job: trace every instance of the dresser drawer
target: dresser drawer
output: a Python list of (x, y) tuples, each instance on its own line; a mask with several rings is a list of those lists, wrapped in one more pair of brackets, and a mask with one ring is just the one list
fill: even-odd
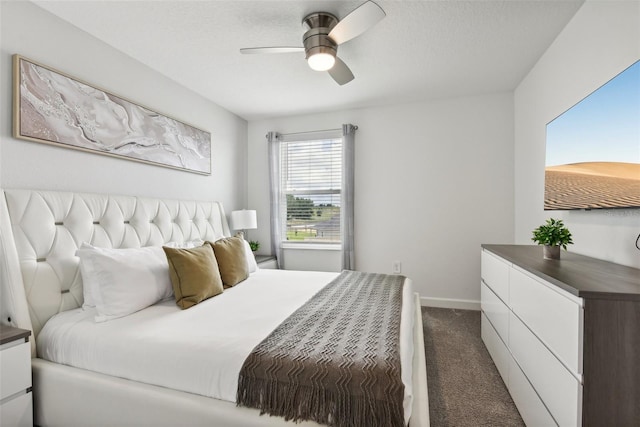
[(32, 393), (30, 392), (21, 395), (5, 402), (0, 407), (0, 426), (13, 427), (33, 427), (33, 420)]
[(509, 274), (510, 266), (507, 262), (484, 250), (481, 253), (481, 273), (482, 279), (494, 292), (500, 299), (507, 304), (509, 304)]
[(525, 373), (528, 379), (555, 420), (561, 426), (580, 426), (581, 417), (582, 385), (515, 315), (511, 312), (509, 327), (509, 344), (512, 355)]
[(504, 342), (500, 338), (495, 330), (483, 312), (481, 318), (481, 337), (499, 372), (505, 384), (508, 384), (509, 372), (509, 359), (511, 359), (511, 355)]
[(508, 307), (502, 302), (487, 285), (481, 282), (481, 306), (482, 310), (493, 326), (502, 340), (508, 345), (508, 333), (509, 311)]
[(555, 286), (540, 279), (535, 279), (517, 268), (512, 268), (510, 275), (510, 299), (511, 309), (562, 362), (579, 377), (582, 373), (583, 308), (580, 303), (580, 299), (566, 293)]
[(31, 354), (30, 343), (22, 341), (20, 344), (4, 347), (0, 352), (0, 371), (3, 375), (0, 375), (0, 400), (31, 387)]
[(510, 359), (508, 389), (521, 416), (526, 425), (532, 427), (555, 427), (557, 425), (522, 371), (513, 358)]

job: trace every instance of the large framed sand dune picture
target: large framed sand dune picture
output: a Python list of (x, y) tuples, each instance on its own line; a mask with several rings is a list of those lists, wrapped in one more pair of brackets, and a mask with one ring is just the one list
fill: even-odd
[(210, 133), (147, 108), (21, 56), (13, 55), (14, 82), (13, 113), (13, 136), (16, 138), (106, 155), (207, 175), (211, 175), (211, 137)]
[(636, 208), (640, 208), (640, 60), (619, 74), (547, 125), (544, 210), (550, 210)]

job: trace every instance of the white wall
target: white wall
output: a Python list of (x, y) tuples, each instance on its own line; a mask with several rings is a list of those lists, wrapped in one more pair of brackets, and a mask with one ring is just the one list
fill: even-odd
[[(246, 201), (246, 152), (247, 122), (104, 43), (29, 2), (0, 2), (1, 15), (0, 52), (0, 147), (0, 186), (4, 188), (27, 188), (126, 194), (185, 199), (218, 200), (223, 202), (227, 212), (244, 206)], [(206, 176), (27, 141), (12, 139), (11, 134), (11, 97), (12, 87), (11, 54), (20, 54), (170, 116), (211, 132), (213, 161), (211, 176)]]
[[(264, 253), (269, 250), (269, 210), (267, 144), (264, 135), (271, 130), (286, 133), (337, 128), (345, 122), (359, 125), (356, 137), (355, 206), (355, 238), (356, 268), (365, 271), (390, 273), (392, 260), (401, 260), (404, 274), (412, 278), (425, 303), (436, 305), (442, 303), (474, 308), (479, 299), (480, 243), (513, 243), (513, 99), (511, 93), (498, 94), (383, 107), (342, 111), (333, 113), (273, 119), (249, 123), (249, 169), (248, 206), (259, 211), (259, 230), (251, 230), (250, 237), (260, 239)], [(316, 266), (317, 252), (296, 253), (295, 266)], [(334, 269), (339, 269), (339, 257), (335, 257)], [(327, 269), (326, 256), (322, 268)]]
[(545, 150), (545, 130), (546, 124), (640, 58), (640, 1), (587, 1), (570, 22), (515, 91), (515, 241), (520, 244), (530, 244), (531, 231), (551, 216), (563, 219), (573, 234), (575, 244), (568, 249), (575, 252), (631, 266), (640, 267), (640, 253), (635, 247), (635, 241), (640, 231), (640, 209), (628, 210), (605, 210), (554, 212), (543, 211)]

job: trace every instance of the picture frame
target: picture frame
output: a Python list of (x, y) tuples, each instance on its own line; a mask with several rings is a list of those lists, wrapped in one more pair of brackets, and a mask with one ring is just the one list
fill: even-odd
[(13, 57), (13, 134), (14, 138), (94, 153), (206, 175), (211, 175), (211, 133), (175, 119), (47, 66), (17, 54)]

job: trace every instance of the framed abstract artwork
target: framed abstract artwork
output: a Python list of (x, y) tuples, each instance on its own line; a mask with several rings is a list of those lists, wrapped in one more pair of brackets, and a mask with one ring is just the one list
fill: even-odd
[(21, 56), (13, 55), (14, 76), (13, 135), (16, 138), (112, 156), (207, 175), (211, 175), (211, 133), (159, 113)]

